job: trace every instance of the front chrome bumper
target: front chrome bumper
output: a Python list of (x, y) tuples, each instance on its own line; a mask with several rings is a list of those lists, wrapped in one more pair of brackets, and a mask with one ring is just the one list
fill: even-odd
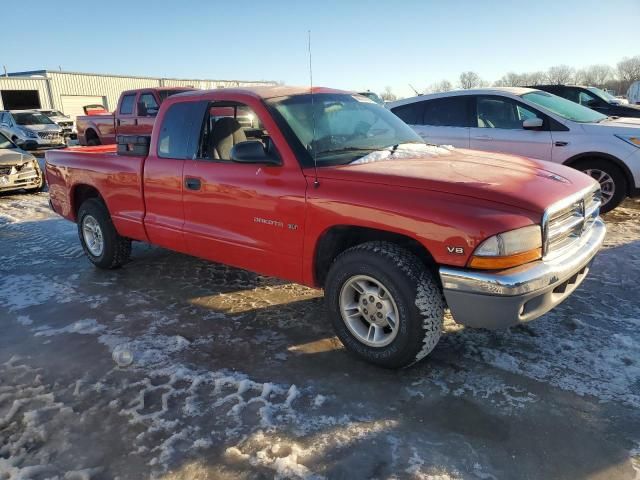
[(549, 261), (541, 260), (503, 271), (492, 272), (440, 267), (440, 274), (445, 297), (454, 319), (459, 323), (472, 327), (495, 329), (505, 328), (516, 324), (530, 321), (542, 315), (566, 299), (580, 284), (586, 276), (593, 258), (603, 243), (606, 231), (605, 223), (599, 217), (589, 231), (575, 246), (561, 256)]
[(15, 168), (11, 169), (10, 172), (4, 173), (0, 170), (0, 192), (20, 189), (24, 188), (28, 189), (40, 186), (42, 174), (37, 164), (26, 164), (23, 168), (19, 170)]

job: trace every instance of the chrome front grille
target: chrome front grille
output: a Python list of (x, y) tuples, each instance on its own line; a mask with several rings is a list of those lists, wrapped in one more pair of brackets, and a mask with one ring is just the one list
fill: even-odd
[(39, 137), (45, 140), (49, 140), (54, 141), (58, 140), (59, 141), (61, 137), (60, 133), (56, 132), (45, 132), (39, 131), (41, 132), (37, 132)]
[(601, 196), (599, 188), (585, 192), (552, 206), (548, 209), (543, 218), (544, 244), (544, 257), (548, 258), (557, 256), (565, 251), (577, 242), (591, 228), (598, 217), (601, 203)]

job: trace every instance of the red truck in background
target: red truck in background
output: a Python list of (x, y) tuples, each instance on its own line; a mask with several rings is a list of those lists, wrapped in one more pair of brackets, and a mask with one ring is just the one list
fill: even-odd
[(193, 90), (193, 88), (179, 87), (168, 87), (164, 88), (148, 88), (125, 91), (120, 96), (115, 113), (101, 112), (92, 105), (90, 109), (85, 109), (86, 115), (77, 117), (76, 122), (79, 144), (84, 145), (98, 145), (115, 144), (117, 135), (150, 135), (157, 113), (163, 101), (170, 96), (175, 94)]
[[(187, 93), (164, 100), (151, 136), (119, 137), (117, 152), (105, 146), (46, 152), (46, 169), (52, 209), (77, 225), (80, 242), (88, 258), (99, 268), (116, 268), (128, 262), (132, 241), (148, 242), (179, 252), (324, 289), (328, 315), (340, 340), (350, 350), (370, 362), (393, 368), (408, 366), (429, 354), (440, 338), (446, 306), (457, 322), (471, 327), (502, 328), (535, 319), (566, 299), (583, 281), (604, 238), (606, 228), (599, 217), (600, 195), (598, 183), (583, 173), (561, 165), (509, 155), (428, 145), (394, 114), (361, 95), (322, 88), (266, 87), (251, 89), (225, 89)], [(239, 112), (253, 115), (253, 126), (243, 126), (238, 119)]]

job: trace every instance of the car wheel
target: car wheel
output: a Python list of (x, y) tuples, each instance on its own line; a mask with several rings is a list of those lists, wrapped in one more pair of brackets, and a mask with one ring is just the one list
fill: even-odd
[(108, 211), (105, 206), (99, 199), (92, 198), (85, 201), (81, 206), (78, 212), (77, 226), (81, 244), (85, 253), (91, 262), (99, 268), (108, 269), (118, 268), (128, 261), (131, 251), (131, 240), (121, 236), (117, 232), (113, 224)]
[(101, 142), (99, 138), (96, 133), (91, 130), (87, 132), (86, 137), (86, 142), (88, 146), (96, 146), (101, 145)]
[(443, 294), (432, 273), (428, 271), (419, 259), (409, 251), (388, 242), (368, 242), (346, 250), (335, 259), (328, 273), (325, 289), (327, 309), (337, 335), (348, 350), (369, 362), (388, 368), (399, 368), (408, 366), (418, 361), (430, 353), (438, 342), (441, 334), (445, 305)]
[(605, 160), (594, 159), (581, 162), (574, 167), (595, 179), (600, 185), (602, 197), (601, 213), (605, 213), (617, 207), (627, 196), (627, 181), (624, 172), (616, 165), (609, 161)]

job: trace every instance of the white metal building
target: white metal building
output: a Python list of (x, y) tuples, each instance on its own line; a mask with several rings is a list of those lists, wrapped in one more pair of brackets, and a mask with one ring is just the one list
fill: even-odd
[(57, 109), (74, 118), (83, 114), (83, 107), (92, 104), (101, 104), (109, 111), (115, 110), (121, 91), (149, 87), (176, 86), (184, 86), (205, 89), (245, 86), (272, 85), (276, 82), (231, 80), (181, 79), (82, 73), (59, 71), (39, 70), (34, 71), (11, 73), (0, 77), (0, 110), (40, 108)]

